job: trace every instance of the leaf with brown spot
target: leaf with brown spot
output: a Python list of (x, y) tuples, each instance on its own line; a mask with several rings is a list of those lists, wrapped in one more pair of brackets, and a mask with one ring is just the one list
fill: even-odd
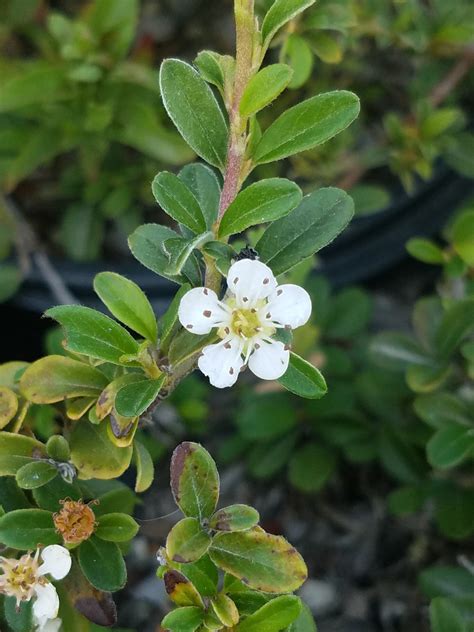
[(215, 536), (209, 551), (210, 556), (213, 562), (224, 571), (240, 579), (252, 589), (272, 593), (292, 592), (298, 589), (307, 578), (307, 570), (304, 560), (296, 550), (282, 537), (269, 534), (259, 527), (255, 527), (247, 531), (238, 532), (220, 533)]
[(178, 606), (182, 607), (189, 606), (196, 606), (203, 608), (204, 604), (198, 591), (189, 579), (187, 579), (183, 574), (176, 570), (170, 570), (165, 573), (164, 578), (164, 582), (166, 591), (171, 600)]
[(215, 510), (219, 496), (219, 477), (215, 463), (209, 453), (200, 444), (189, 442), (184, 442), (177, 447), (173, 454), (171, 464), (171, 486), (175, 501), (185, 515), (191, 517), (197, 517), (201, 522), (203, 518), (209, 518)]
[(209, 524), (210, 528), (220, 531), (243, 531), (252, 528), (258, 524), (260, 517), (258, 512), (252, 507), (242, 504), (236, 504), (218, 510), (212, 517)]
[(185, 564), (197, 561), (207, 552), (211, 543), (211, 537), (202, 528), (198, 520), (191, 517), (179, 521), (171, 530), (168, 535), (166, 543), (166, 549), (168, 557), (172, 560), (181, 564)]

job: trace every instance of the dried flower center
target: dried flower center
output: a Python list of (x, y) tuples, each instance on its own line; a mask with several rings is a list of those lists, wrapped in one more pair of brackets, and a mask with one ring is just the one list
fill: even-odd
[(78, 544), (89, 538), (95, 530), (96, 526), (96, 522), (95, 515), (89, 505), (81, 501), (61, 500), (62, 509), (53, 515), (54, 522), (57, 532), (61, 534), (65, 543), (70, 544)]
[(37, 556), (33, 557), (29, 554), (23, 556), (19, 559), (0, 558), (0, 570), (3, 572), (0, 575), (0, 593), (17, 598), (17, 602), (29, 600), (34, 596), (34, 592), (35, 586), (46, 581), (42, 577), (38, 576), (38, 566)]

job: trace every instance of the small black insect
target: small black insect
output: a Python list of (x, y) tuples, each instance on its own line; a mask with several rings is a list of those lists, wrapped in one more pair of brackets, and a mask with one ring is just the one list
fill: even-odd
[(255, 260), (259, 259), (259, 255), (257, 251), (253, 248), (247, 244), (244, 248), (242, 248), (235, 259), (237, 261), (243, 260), (244, 259), (248, 259)]

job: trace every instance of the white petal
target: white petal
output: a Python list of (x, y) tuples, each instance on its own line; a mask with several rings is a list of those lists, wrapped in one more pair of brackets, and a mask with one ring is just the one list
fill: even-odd
[(208, 346), (204, 348), (201, 356), (198, 361), (199, 369), (208, 377), (211, 384), (217, 388), (225, 388), (233, 386), (237, 380), (241, 369), (244, 363), (241, 356), (243, 344), (236, 336), (235, 338), (225, 340), (218, 344)]
[(235, 296), (240, 307), (252, 307), (259, 299), (263, 299), (269, 296), (277, 286), (276, 280), (270, 268), (261, 262), (256, 260), (244, 259), (233, 264), (229, 270), (227, 277), (228, 286), (230, 290)]
[(289, 284), (285, 284), (278, 287), (269, 298), (264, 310), (266, 314), (270, 314), (267, 319), (285, 326), (289, 326), (294, 329), (307, 323), (311, 315), (312, 307), (311, 299), (307, 291), (303, 288), (297, 285)]
[(41, 575), (50, 574), (54, 579), (58, 580), (63, 579), (69, 572), (72, 564), (70, 552), (65, 548), (59, 545), (51, 545), (44, 548), (41, 553), (41, 556), (43, 563), (38, 570)]
[(55, 588), (50, 582), (44, 585), (38, 584), (35, 589), (36, 593), (36, 598), (33, 604), (33, 616), (37, 622), (41, 623), (48, 619), (55, 619), (57, 616), (59, 608), (59, 599)]
[(37, 622), (38, 627), (36, 628), (36, 632), (58, 632), (61, 628), (62, 624), (62, 620), (58, 618), (53, 619), (44, 619)]
[(185, 294), (181, 300), (178, 312), (178, 316), (182, 325), (191, 332), (199, 335), (208, 334), (214, 327), (219, 326), (223, 322), (228, 323), (229, 319), (228, 312), (224, 309), (215, 292), (207, 288), (194, 288)]
[(265, 341), (260, 341), (255, 345), (255, 349), (250, 357), (248, 365), (251, 371), (258, 377), (265, 380), (275, 380), (280, 378), (286, 371), (288, 367), (290, 354), (289, 351), (282, 342), (276, 341), (267, 342)]

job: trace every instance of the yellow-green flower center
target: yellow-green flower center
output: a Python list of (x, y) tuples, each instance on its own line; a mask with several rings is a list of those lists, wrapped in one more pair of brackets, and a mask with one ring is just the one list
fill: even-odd
[(254, 309), (235, 309), (232, 314), (231, 325), (231, 329), (234, 334), (246, 338), (250, 338), (262, 331), (260, 320), (257, 311)]
[(38, 563), (36, 557), (31, 557), (29, 554), (22, 556), (19, 560), (2, 558), (0, 565), (1, 574), (0, 575), (0, 592), (9, 596), (15, 597), (18, 603), (23, 600), (27, 600), (31, 599), (34, 593), (35, 586), (39, 583), (43, 583), (43, 578), (38, 576)]

